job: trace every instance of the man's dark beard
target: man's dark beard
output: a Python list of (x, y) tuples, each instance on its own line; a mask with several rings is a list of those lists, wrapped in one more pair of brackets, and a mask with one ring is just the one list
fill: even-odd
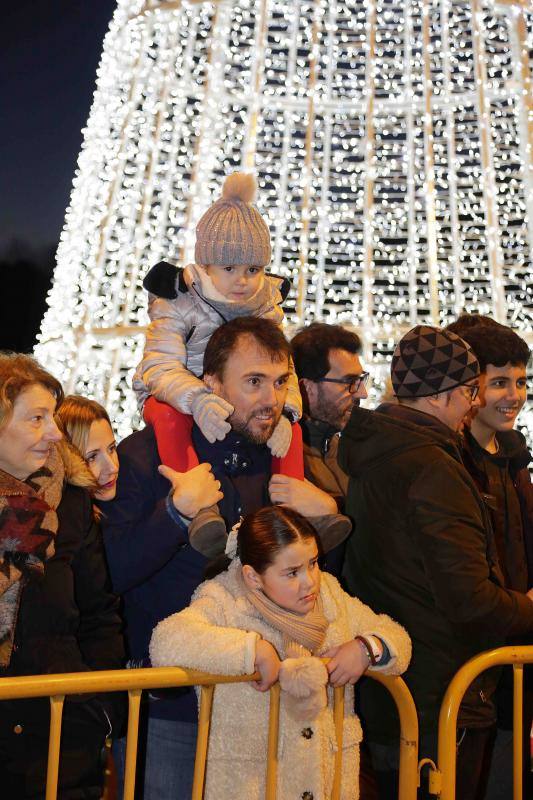
[(269, 406), (259, 410), (245, 421), (233, 414), (227, 419), (231, 424), (234, 431), (241, 434), (251, 442), (260, 445), (265, 444), (271, 436), (280, 418), (281, 414), (276, 417), (268, 428), (260, 433), (255, 433), (249, 429), (249, 424), (256, 414), (267, 413), (272, 413), (273, 409)]
[(314, 405), (312, 417), (328, 424), (338, 431), (343, 430), (348, 421), (353, 405), (360, 406), (360, 398), (351, 401), (354, 404), (349, 406), (349, 413), (346, 418), (340, 413), (338, 409), (330, 399), (324, 396), (319, 388), (318, 397)]

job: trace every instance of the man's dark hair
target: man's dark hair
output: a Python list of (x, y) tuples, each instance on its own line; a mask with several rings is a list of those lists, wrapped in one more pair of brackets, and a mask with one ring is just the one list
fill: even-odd
[(271, 320), (258, 317), (239, 317), (225, 323), (215, 330), (210, 339), (205, 350), (203, 366), (204, 374), (213, 375), (219, 380), (223, 380), (223, 375), (228, 358), (239, 345), (240, 337), (250, 337), (254, 339), (259, 348), (269, 354), (273, 361), (281, 361), (285, 358), (289, 358), (291, 351), (291, 346), (278, 325)]
[(531, 353), (528, 344), (510, 328), (495, 321), (488, 317), (476, 314), (464, 314), (446, 328), (458, 335), (471, 346), (479, 362), (481, 371), (485, 373), (488, 363), (501, 368), (509, 363), (514, 366), (527, 366)]
[(291, 341), (296, 374), (299, 379), (318, 380), (326, 376), (330, 369), (329, 354), (330, 350), (335, 349), (344, 350), (355, 355), (361, 351), (361, 341), (358, 335), (338, 325), (315, 322), (299, 331)]

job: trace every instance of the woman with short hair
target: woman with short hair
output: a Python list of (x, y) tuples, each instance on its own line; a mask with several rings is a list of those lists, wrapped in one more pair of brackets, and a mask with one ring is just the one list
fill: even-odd
[[(28, 355), (0, 353), (0, 676), (12, 676), (72, 672), (118, 668), (122, 665), (123, 646), (117, 598), (111, 592), (99, 527), (95, 522), (90, 495), (98, 487), (86, 465), (75, 449), (65, 442), (53, 416), (64, 395), (60, 383)], [(103, 775), (102, 749), (118, 715), (122, 699), (112, 695), (82, 696), (66, 700), (63, 717), (58, 797), (62, 800), (100, 798), (102, 791)], [(33, 699), (0, 702), (0, 762), (2, 769), (2, 796), (26, 800), (44, 796), (48, 747), (49, 699)]]

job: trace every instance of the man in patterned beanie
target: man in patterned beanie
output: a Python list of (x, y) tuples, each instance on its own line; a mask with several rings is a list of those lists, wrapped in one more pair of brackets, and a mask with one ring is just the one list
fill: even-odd
[[(533, 594), (506, 589), (498, 558), (488, 512), (474, 481), (463, 466), (457, 432), (477, 399), (479, 364), (470, 346), (455, 333), (420, 324), (400, 339), (392, 358), (391, 375), (396, 402), (382, 404), (374, 411), (355, 407), (339, 445), (339, 464), (351, 477), (345, 511), (355, 520), (356, 535), (348, 541), (344, 574), (349, 590), (378, 611), (389, 614), (404, 625), (413, 640), (413, 659), (404, 677), (414, 697), (419, 716), (421, 741), (420, 757), (436, 758), (438, 712), (447, 686), (461, 665), (479, 652), (503, 644), (507, 636), (533, 631)], [(466, 693), (458, 716), (457, 800), (483, 796), (483, 762), (496, 717), (493, 696), (498, 677), (492, 670), (473, 683)], [(398, 741), (399, 734), (395, 709), (386, 692), (375, 681), (367, 681), (360, 688), (362, 712), (382, 798), (397, 797)]]

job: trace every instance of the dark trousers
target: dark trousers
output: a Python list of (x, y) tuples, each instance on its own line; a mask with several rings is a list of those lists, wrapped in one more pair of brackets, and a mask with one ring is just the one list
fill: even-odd
[[(484, 800), (487, 778), (490, 762), (491, 744), (494, 728), (492, 727), (477, 729), (458, 729), (457, 738), (456, 800)], [(399, 751), (397, 746), (382, 745), (370, 743), (375, 776), (378, 787), (380, 800), (396, 800), (398, 796), (398, 771)], [(437, 748), (436, 736), (421, 736), (419, 751), (419, 758), (430, 757), (436, 762)], [(422, 775), (421, 786), (418, 793), (419, 800), (434, 800), (434, 795), (430, 795), (427, 786), (427, 773)]]

